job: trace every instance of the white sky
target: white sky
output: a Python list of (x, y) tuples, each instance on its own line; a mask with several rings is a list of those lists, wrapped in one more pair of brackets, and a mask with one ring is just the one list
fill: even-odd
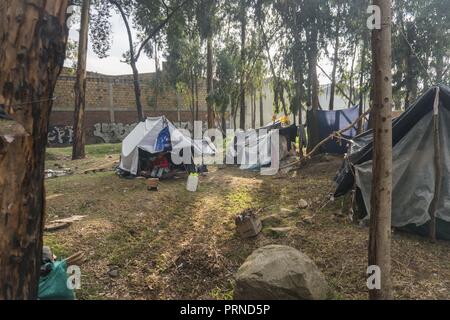
[[(102, 59), (98, 58), (92, 49), (91, 43), (89, 43), (89, 49), (87, 61), (87, 70), (90, 71), (110, 75), (117, 75), (130, 74), (132, 73), (131, 68), (128, 64), (121, 62), (123, 54), (129, 49), (128, 40), (126, 29), (120, 16), (114, 12), (111, 20), (112, 26), (113, 41), (108, 58)], [(137, 66), (140, 73), (155, 72), (155, 63), (153, 59), (149, 59), (144, 53), (138, 62)], [(70, 38), (74, 40), (78, 41), (79, 34), (78, 30), (80, 25), (74, 25), (70, 31)], [(136, 40), (136, 32), (133, 28), (133, 35)]]

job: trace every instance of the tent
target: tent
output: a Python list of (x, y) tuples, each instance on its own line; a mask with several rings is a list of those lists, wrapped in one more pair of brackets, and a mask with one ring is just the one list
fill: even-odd
[[(347, 127), (357, 120), (359, 116), (359, 107), (356, 106), (351, 108), (340, 110), (331, 111), (323, 110), (316, 110), (317, 118), (317, 123), (319, 138), (319, 142), (329, 137), (330, 135)], [(321, 147), (321, 153), (338, 154), (346, 154), (348, 142), (338, 142), (335, 140), (331, 140), (322, 146)], [(351, 139), (357, 135), (357, 127), (355, 126), (342, 134), (343, 138)], [(311, 135), (311, 123), (312, 119), (311, 114), (312, 111), (308, 111), (307, 118), (308, 133)]]
[[(412, 105), (399, 117), (393, 120), (393, 180), (392, 223), (393, 227), (401, 228), (425, 235), (429, 233), (429, 227), (431, 219), (430, 211), (435, 207), (436, 225), (436, 237), (444, 239), (450, 239), (450, 87), (440, 85), (430, 89)], [(369, 131), (355, 138), (349, 154), (335, 179), (337, 186), (335, 197), (343, 196), (356, 186), (356, 203), (360, 211), (360, 217), (366, 216), (370, 209), (372, 173), (373, 131)], [(439, 135), (434, 134), (435, 124)], [(442, 169), (439, 175), (437, 168)], [(439, 193), (435, 190), (440, 186)]]
[[(214, 145), (210, 141), (204, 140), (193, 140), (178, 129), (165, 117), (161, 117), (147, 118), (146, 121), (139, 123), (131, 133), (123, 140), (122, 147), (121, 161), (119, 167), (119, 169), (132, 175), (136, 175), (140, 172), (142, 161), (150, 158), (162, 153), (178, 153), (182, 150), (186, 150), (191, 148), (192, 154), (214, 155), (217, 151)], [(178, 166), (190, 171), (195, 171), (194, 157), (189, 160), (190, 163), (184, 163)], [(176, 166), (171, 162), (172, 167)]]
[[(271, 144), (273, 135), (276, 129), (278, 130), (280, 139), (279, 141), (280, 147), (280, 160), (286, 157), (286, 153), (291, 150), (291, 143), (296, 141), (298, 128), (294, 125), (286, 126), (279, 120), (257, 129), (251, 129), (244, 131), (237, 132), (234, 141), (228, 145), (227, 152), (227, 159), (234, 159), (234, 164), (239, 164), (241, 170), (257, 170), (262, 167), (270, 166), (272, 162)], [(242, 154), (239, 155), (239, 150), (245, 150)], [(254, 140), (250, 139), (253, 136), (257, 138)]]

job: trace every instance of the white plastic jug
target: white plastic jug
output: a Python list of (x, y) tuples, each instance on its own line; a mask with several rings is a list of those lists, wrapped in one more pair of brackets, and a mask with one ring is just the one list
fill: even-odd
[(199, 175), (197, 174), (193, 174), (189, 175), (187, 183), (187, 190), (191, 192), (196, 192), (198, 188), (199, 180)]

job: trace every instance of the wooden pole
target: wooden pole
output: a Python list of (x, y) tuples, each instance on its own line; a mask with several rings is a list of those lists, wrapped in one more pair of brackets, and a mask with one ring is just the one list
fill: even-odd
[(440, 198), (442, 182), (442, 165), (441, 152), (440, 141), (439, 118), (439, 104), (440, 88), (437, 86), (435, 99), (434, 103), (433, 122), (434, 158), (435, 170), (435, 186), (434, 197), (429, 212), (431, 220), (430, 221), (429, 236), (432, 242), (436, 241), (436, 212), (438, 208)]
[(373, 29), (373, 60), (375, 76), (373, 85), (375, 92), (373, 96), (373, 110), (375, 118), (374, 139), (373, 174), (370, 217), (370, 231), (368, 257), (369, 266), (378, 266), (381, 271), (381, 288), (369, 289), (369, 297), (373, 300), (381, 300), (392, 299), (391, 268), (391, 229), (392, 183), (392, 108), (393, 104), (392, 93), (392, 53), (391, 30), (392, 17), (391, 8), (391, 0), (374, 0), (373, 4), (378, 6), (381, 10), (381, 30)]

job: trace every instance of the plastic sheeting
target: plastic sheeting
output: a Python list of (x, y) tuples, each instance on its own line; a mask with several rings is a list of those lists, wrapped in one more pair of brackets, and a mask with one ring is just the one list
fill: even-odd
[[(359, 116), (359, 107), (358, 106), (347, 109), (333, 111), (321, 110), (317, 110), (317, 122), (319, 133), (319, 142), (329, 137), (330, 135), (347, 127), (357, 120)], [(345, 154), (347, 151), (348, 142), (344, 141), (338, 143), (335, 139), (324, 144), (321, 148), (321, 152), (332, 154)], [(354, 138), (357, 134), (357, 126), (348, 130), (341, 135), (347, 138)], [(308, 117), (308, 123), (310, 118), (310, 113)]]
[[(424, 225), (430, 221), (430, 208), (435, 195), (436, 175), (434, 138), (433, 127), (433, 94), (439, 93), (435, 87), (432, 91), (423, 96), (421, 103), (412, 106), (421, 110), (410, 109), (405, 116), (415, 120), (413, 126), (402, 132), (403, 136), (395, 145), (393, 149), (393, 184), (392, 207), (392, 226), (397, 227), (403, 227), (413, 225), (418, 227)], [(438, 114), (439, 118), (441, 173), (441, 185), (440, 196), (437, 207), (436, 218), (450, 223), (450, 101), (449, 88), (441, 86), (440, 90)], [(372, 175), (372, 160), (354, 165), (355, 171), (355, 182), (361, 190), (366, 208), (370, 213), (370, 206)], [(404, 120), (400, 122), (394, 122), (394, 128), (401, 128), (405, 130), (408, 124)], [(428, 113), (424, 114), (425, 109)]]
[[(286, 149), (290, 152), (291, 146), (291, 142), (295, 142), (297, 135), (298, 126), (292, 125), (287, 127), (283, 127), (281, 122), (277, 121), (258, 129), (250, 129), (246, 131), (240, 131), (235, 134), (235, 140), (227, 146), (227, 158), (229, 161), (233, 159), (239, 164), (241, 170), (256, 170), (262, 167), (271, 165), (272, 161), (272, 137), (275, 131), (279, 133), (279, 144), (285, 144), (286, 148), (280, 148), (280, 152)], [(286, 156), (280, 153), (281, 160)]]
[[(393, 187), (392, 210), (392, 225), (396, 227), (402, 227), (412, 223), (418, 226), (426, 223), (430, 219), (428, 211), (434, 196), (434, 163), (432, 113), (428, 113), (393, 149)], [(367, 210), (370, 213), (370, 205), (372, 182), (372, 161), (369, 161), (355, 167), (356, 184), (361, 190)]]

